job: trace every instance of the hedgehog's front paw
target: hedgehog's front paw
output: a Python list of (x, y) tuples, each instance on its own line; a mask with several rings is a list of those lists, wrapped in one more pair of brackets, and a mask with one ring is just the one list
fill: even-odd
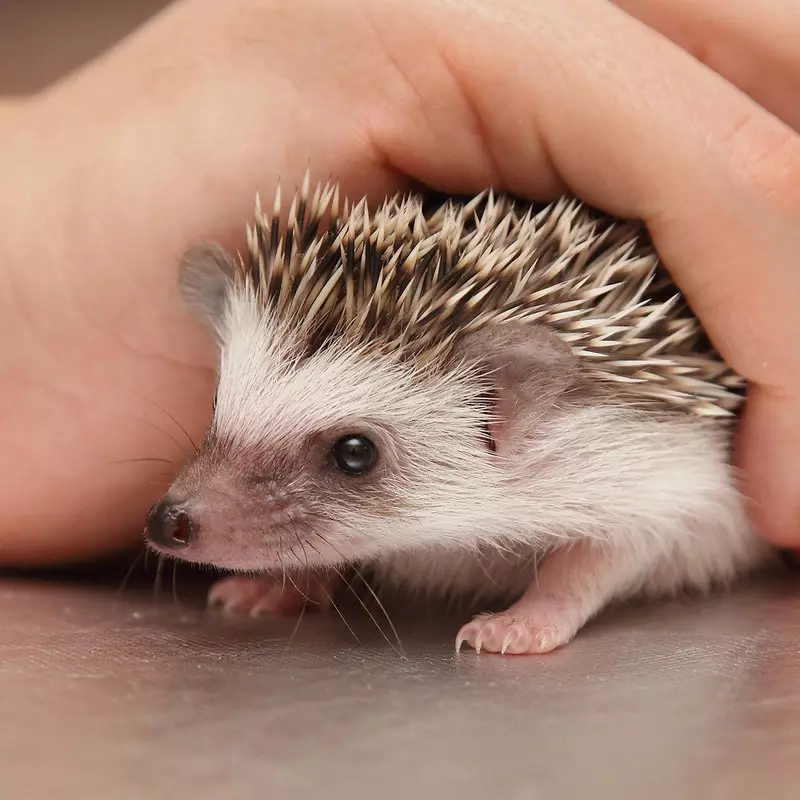
[(329, 581), (312, 578), (307, 580), (305, 576), (293, 578), (293, 584), (288, 579), (284, 582), (266, 575), (258, 578), (241, 577), (237, 576), (222, 579), (213, 585), (208, 596), (208, 605), (212, 608), (219, 608), (226, 614), (245, 614), (254, 617), (273, 615), (278, 616), (292, 616), (303, 611), (306, 606), (307, 610), (318, 609), (326, 609), (330, 605), (332, 588)]
[(568, 643), (576, 635), (576, 629), (564, 619), (552, 618), (535, 619), (501, 612), (501, 614), (481, 614), (460, 629), (456, 639), (456, 651), (460, 650), (463, 644), (473, 647), (478, 653), (483, 652), (506, 654), (543, 654)]

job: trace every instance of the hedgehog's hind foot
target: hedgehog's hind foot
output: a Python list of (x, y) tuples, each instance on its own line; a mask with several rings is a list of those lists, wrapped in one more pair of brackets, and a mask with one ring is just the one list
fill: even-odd
[(294, 616), (306, 610), (326, 610), (330, 607), (335, 586), (329, 576), (311, 573), (292, 577), (285, 580), (267, 575), (256, 577), (231, 576), (216, 582), (211, 588), (208, 595), (208, 607), (218, 608), (228, 615), (248, 615), (252, 617), (271, 616)]

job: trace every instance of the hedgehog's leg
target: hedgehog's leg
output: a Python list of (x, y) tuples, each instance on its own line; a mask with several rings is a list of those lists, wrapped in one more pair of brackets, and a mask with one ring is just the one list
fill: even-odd
[(631, 554), (584, 540), (555, 551), (545, 559), (532, 583), (520, 599), (502, 613), (479, 615), (460, 629), (455, 643), (458, 651), (465, 642), (478, 651), (508, 654), (539, 654), (548, 652), (571, 641), (580, 629), (611, 601), (630, 594), (633, 587), (640, 584), (645, 572), (643, 563)]
[(324, 572), (310, 571), (302, 574), (287, 576), (285, 582), (282, 578), (266, 575), (255, 577), (232, 576), (218, 581), (212, 586), (208, 596), (208, 607), (217, 607), (229, 614), (247, 614), (254, 617), (269, 615), (280, 616), (293, 616), (305, 610), (328, 610), (332, 604), (334, 594), (340, 582), (339, 576)]

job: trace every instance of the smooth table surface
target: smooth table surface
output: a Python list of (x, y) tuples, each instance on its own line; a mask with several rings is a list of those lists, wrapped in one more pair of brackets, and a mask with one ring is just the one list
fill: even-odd
[(2, 578), (0, 586), (0, 798), (327, 798), (581, 798), (800, 798), (800, 590), (795, 579), (744, 586), (727, 596), (617, 609), (590, 626), (570, 647), (547, 656), (506, 658), (452, 651), (458, 619), (439, 619), (433, 612), (404, 620), (393, 614), (406, 657), (389, 648), (357, 605), (344, 612), (361, 641), (360, 645), (336, 617), (305, 616), (294, 637), (292, 622), (233, 620), (204, 611), (194, 582), (186, 599), (180, 578), (177, 604), (168, 585), (159, 598), (140, 582), (118, 593), (119, 580), (74, 582)]

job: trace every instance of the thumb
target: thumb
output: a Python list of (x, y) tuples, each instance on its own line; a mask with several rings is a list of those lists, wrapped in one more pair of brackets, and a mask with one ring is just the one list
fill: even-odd
[(751, 385), (738, 437), (735, 458), (737, 464), (743, 471), (743, 489), (751, 504), (751, 516), (760, 533), (775, 545), (800, 551), (800, 393), (759, 385)]

